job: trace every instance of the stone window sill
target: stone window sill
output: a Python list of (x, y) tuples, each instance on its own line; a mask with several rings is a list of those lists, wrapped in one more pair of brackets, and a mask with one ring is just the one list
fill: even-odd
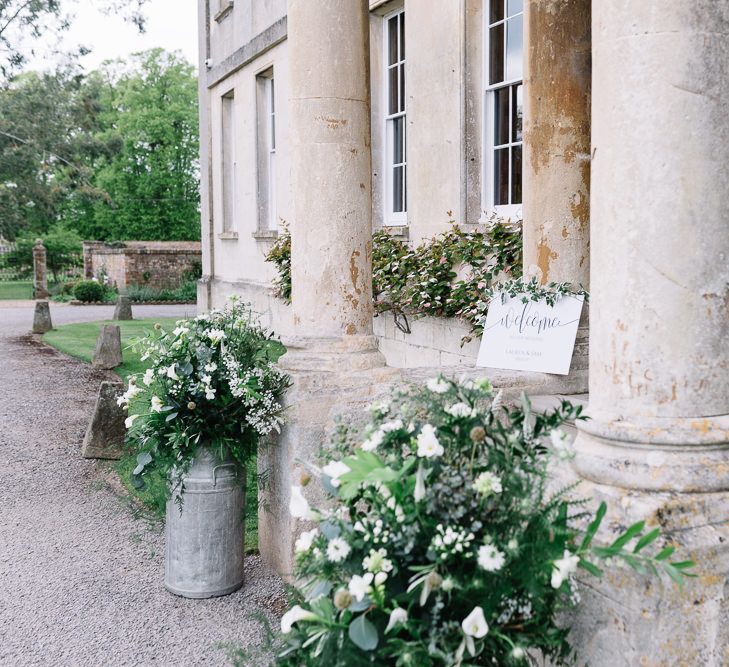
[(252, 233), (253, 238), (259, 241), (272, 241), (278, 239), (278, 230), (265, 230), (261, 229), (263, 230), (258, 230)]
[(218, 234), (218, 238), (222, 240), (237, 240), (238, 238), (238, 233), (234, 231), (225, 231), (227, 232), (222, 232)]
[(393, 226), (388, 225), (380, 227), (378, 231), (384, 231), (389, 235), (395, 237), (401, 238), (406, 240), (409, 239), (409, 228), (407, 225), (397, 226)]
[(221, 7), (219, 11), (214, 15), (214, 21), (219, 23), (224, 19), (232, 12), (234, 4), (233, 0), (229, 0), (226, 2), (221, 3)]

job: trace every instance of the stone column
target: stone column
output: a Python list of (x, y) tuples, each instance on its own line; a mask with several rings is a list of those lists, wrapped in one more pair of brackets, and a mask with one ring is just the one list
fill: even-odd
[(525, 30), (523, 206), (524, 271), (535, 271), (543, 282), (569, 282), (589, 287), (590, 114), (591, 55), (590, 0), (525, 0)]
[(34, 288), (34, 299), (47, 299), (50, 294), (47, 285), (47, 275), (46, 252), (42, 239), (37, 239), (33, 248)]
[[(524, 271), (528, 275), (536, 275), (543, 282), (567, 282), (589, 288), (590, 107), (591, 69), (591, 0), (526, 0), (524, 6), (524, 62), (523, 258)], [(551, 385), (552, 392), (587, 392), (588, 360), (588, 304), (584, 305), (573, 356), (569, 378), (552, 376)]]
[(367, 0), (291, 0), (288, 7), (288, 40), (291, 94), (289, 109), (292, 170), (292, 303), (295, 328), (298, 335), (309, 340), (304, 344), (310, 348), (323, 338), (330, 349), (332, 345), (354, 350), (375, 349), (375, 340), (372, 334), (371, 239), (371, 170), (369, 72), (369, 21)]
[[(288, 7), (288, 40), (291, 94), (289, 112), (291, 148), (292, 206), (292, 302), (295, 337), (285, 341), (289, 350), (280, 361), (294, 382), (287, 395), (286, 423), (278, 440), (259, 451), (259, 470), (267, 480), (259, 521), (259, 545), (262, 556), (283, 575), (292, 574), (293, 546), (297, 533), (307, 526), (289, 516), (290, 489), (310, 476), (307, 469), (335, 430), (335, 417), (357, 415), (361, 420), (364, 405), (389, 391), (394, 371), (385, 367), (372, 330), (371, 244), (372, 240), (369, 72), (369, 21), (367, 0), (290, 0)], [(304, 490), (311, 504), (321, 506), (325, 499), (317, 483)]]
[(626, 525), (640, 517), (662, 526), (683, 557), (696, 560), (700, 577), (687, 583), (683, 591), (668, 583), (638, 581), (621, 571), (614, 571), (588, 597), (579, 617), (578, 640), (591, 665), (726, 665), (729, 648), (727, 580), (729, 566), (729, 232), (729, 115), (729, 18), (725, 3), (700, 0), (694, 3), (636, 0), (593, 3), (593, 57), (591, 241), (590, 421), (580, 425), (575, 466), (594, 496), (611, 499), (613, 525)]

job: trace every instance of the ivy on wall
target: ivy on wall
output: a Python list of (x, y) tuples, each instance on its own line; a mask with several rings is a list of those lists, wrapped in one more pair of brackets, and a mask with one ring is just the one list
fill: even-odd
[[(466, 342), (481, 335), (488, 305), (494, 295), (506, 286), (508, 293), (518, 292), (520, 284), (529, 295), (547, 296), (550, 300), (574, 291), (568, 283), (539, 285), (536, 280), (522, 280), (522, 244), (521, 223), (494, 217), (484, 228), (464, 230), (452, 221), (447, 230), (413, 247), (405, 241), (392, 236), (384, 229), (373, 234), (373, 294), (376, 313), (392, 312), (397, 326), (406, 333), (410, 333), (409, 318), (424, 316), (459, 318), (469, 323), (472, 331), (462, 341)], [(278, 268), (274, 286), (276, 296), (288, 301), (291, 297), (291, 239), (288, 229), (284, 228), (265, 259)]]

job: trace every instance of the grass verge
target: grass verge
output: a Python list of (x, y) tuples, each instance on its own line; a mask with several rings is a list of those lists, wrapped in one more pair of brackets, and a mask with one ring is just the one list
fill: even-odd
[[(114, 370), (125, 382), (129, 375), (144, 372), (147, 367), (146, 362), (141, 361), (139, 353), (130, 348), (132, 340), (143, 336), (157, 321), (165, 328), (172, 327), (178, 318), (162, 318), (125, 321), (108, 321), (62, 325), (43, 336), (43, 341), (64, 353), (87, 362), (91, 360), (99, 332), (103, 324), (114, 324), (120, 326), (121, 333), (123, 365)], [(165, 478), (158, 474), (150, 473), (145, 476), (145, 487), (140, 489), (135, 487), (132, 478), (132, 472), (136, 466), (136, 453), (130, 452), (113, 466), (130, 495), (138, 500), (158, 518), (164, 517), (167, 497)], [(252, 460), (246, 472), (246, 551), (257, 551), (258, 537), (258, 494), (256, 470), (256, 461)]]
[(0, 281), (0, 300), (25, 300), (32, 299), (33, 288), (31, 281)]

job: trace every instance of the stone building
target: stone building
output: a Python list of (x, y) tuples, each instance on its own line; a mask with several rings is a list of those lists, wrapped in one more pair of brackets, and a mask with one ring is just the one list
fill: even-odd
[[(416, 241), (445, 228), (450, 215), (466, 227), (484, 224), (490, 213), (523, 218), (524, 266), (544, 280), (568, 281), (590, 287), (589, 422), (580, 426), (574, 470), (593, 497), (610, 499), (613, 527), (647, 516), (699, 563), (701, 576), (683, 588), (612, 574), (587, 592), (577, 620), (576, 641), (593, 665), (721, 665), (729, 663), (726, 586), (729, 491), (729, 190), (722, 186), (729, 171), (729, 87), (729, 0), (659, 0), (371, 0), (199, 0), (203, 267), (198, 299), (203, 308), (217, 305), (232, 291), (252, 301), (290, 346), (282, 361), (294, 377), (288, 424), (277, 445), (260, 456), (271, 477), (267, 511), (261, 514), (261, 551), (281, 572), (289, 572), (294, 527), (287, 513), (289, 487), (318, 449), (336, 413), (353, 412), (404, 379), (473, 367), (474, 349), (454, 350), (462, 334), (458, 322), (423, 322), (411, 340), (397, 333), (387, 317), (373, 319), (371, 292), (371, 237), (377, 227)], [(271, 295), (272, 268), (263, 257), (284, 221), (292, 233), (292, 303), (288, 306)], [(498, 384), (541, 392), (585, 392), (588, 374), (577, 364), (567, 380), (515, 373), (496, 374)]]

